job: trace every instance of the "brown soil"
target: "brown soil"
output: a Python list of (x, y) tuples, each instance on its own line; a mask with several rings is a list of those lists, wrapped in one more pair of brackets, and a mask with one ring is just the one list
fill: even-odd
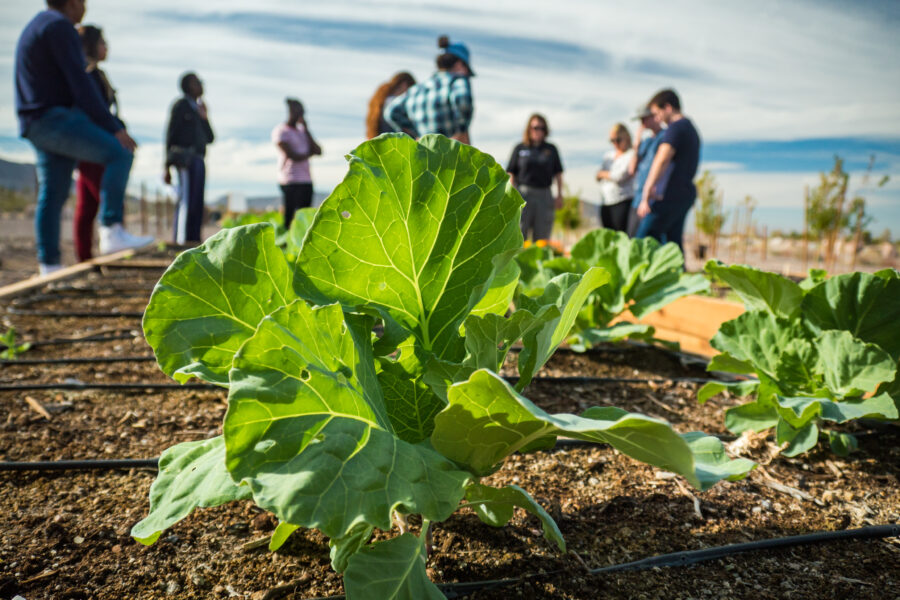
[[(466, 582), (534, 574), (525, 583), (470, 595), (477, 599), (539, 598), (582, 599), (605, 598), (900, 598), (900, 545), (896, 539), (837, 543), (747, 554), (690, 567), (591, 576), (586, 570), (672, 552), (796, 534), (900, 522), (900, 435), (888, 433), (860, 436), (860, 451), (843, 460), (822, 449), (796, 459), (775, 456), (765, 435), (750, 439), (745, 453), (766, 465), (741, 482), (720, 484), (704, 494), (691, 491), (680, 481), (606, 447), (579, 447), (512, 457), (485, 483), (521, 485), (555, 516), (570, 550), (564, 555), (544, 540), (537, 520), (519, 510), (508, 527), (496, 529), (483, 525), (469, 509), (462, 509), (435, 529), (435, 552), (427, 568), (436, 582)], [(313, 531), (298, 531), (278, 553), (244, 546), (271, 533), (275, 520), (246, 501), (196, 512), (167, 532), (153, 547), (142, 547), (127, 532), (148, 511), (148, 491), (155, 475), (150, 469), (115, 472), (0, 473), (0, 599), (20, 594), (29, 600), (87, 598), (311, 598), (342, 593), (341, 578), (330, 570), (326, 538)], [(225, 407), (223, 390), (180, 390), (120, 393), (103, 390), (0, 392), (0, 460), (154, 457), (173, 443), (218, 435)], [(614, 405), (667, 419), (680, 431), (702, 430), (732, 439), (722, 427), (722, 411), (733, 401), (719, 397), (700, 407), (695, 401), (697, 383), (567, 383), (535, 382), (526, 395), (550, 412), (579, 411), (591, 405)], [(75, 338), (100, 333), (139, 331), (138, 318), (55, 318), (9, 313), (8, 308), (40, 310), (140, 311), (149, 293), (117, 299), (113, 286), (151, 286), (158, 272), (111, 269), (66, 284), (93, 285), (111, 298), (98, 299), (72, 291), (66, 300), (33, 301), (0, 307), (4, 328), (14, 324), (25, 339)], [(581, 356), (560, 353), (540, 375), (581, 375), (634, 378), (698, 377), (704, 372), (656, 349), (629, 348)], [(0, 366), (0, 385), (61, 382), (167, 382), (153, 362)], [(34, 348), (22, 358), (148, 355), (147, 343), (137, 337), (127, 340)], [(53, 411), (49, 422), (30, 407), (28, 396)], [(779, 484), (795, 489), (794, 495), (774, 489)], [(290, 582), (281, 595), (269, 591)]]

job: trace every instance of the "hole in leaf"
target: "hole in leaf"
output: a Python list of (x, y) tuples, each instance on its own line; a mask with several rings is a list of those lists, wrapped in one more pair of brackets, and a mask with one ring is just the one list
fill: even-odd
[(300, 379), (305, 382), (309, 380), (311, 376), (310, 372), (306, 369), (302, 369), (300, 373)]
[(347, 219), (351, 217), (351, 213), (349, 211), (345, 210), (341, 213), (341, 216), (345, 219)]

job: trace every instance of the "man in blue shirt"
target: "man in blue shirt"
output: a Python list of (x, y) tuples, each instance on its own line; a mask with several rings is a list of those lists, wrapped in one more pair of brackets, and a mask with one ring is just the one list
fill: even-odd
[(74, 166), (79, 161), (102, 164), (105, 168), (100, 190), (101, 208), (100, 250), (103, 254), (145, 245), (153, 241), (151, 237), (139, 237), (128, 234), (122, 227), (124, 196), (136, 145), (120, 121), (114, 118), (96, 86), (87, 73), (80, 39), (74, 27), (85, 14), (85, 0), (47, 0), (48, 9), (35, 16), (24, 29), (18, 42), (15, 59), (15, 101), (21, 136), (29, 140), (36, 150), (39, 190), (35, 221), (37, 249), (41, 273), (48, 274), (61, 268), (59, 241), (61, 211), (70, 191)]
[[(696, 198), (696, 190), (693, 181), (699, 163), (700, 139), (698, 132), (690, 120), (682, 115), (679, 97), (672, 89), (659, 91), (647, 104), (657, 122), (668, 125), (661, 137), (659, 146), (643, 188), (637, 216), (642, 219), (636, 234), (636, 238), (653, 237), (662, 243), (674, 241), (681, 249), (684, 224), (688, 212)], [(668, 181), (662, 191), (656, 186), (667, 177)]]
[[(639, 142), (638, 149), (634, 154), (629, 169), (630, 173), (635, 176), (634, 196), (628, 217), (627, 234), (634, 238), (641, 220), (636, 214), (641, 201), (643, 188), (661, 139), (661, 127), (654, 117), (648, 106), (644, 105), (639, 108), (634, 118), (640, 121), (636, 134), (636, 138)], [(651, 131), (651, 136), (644, 138), (643, 133), (645, 129)]]

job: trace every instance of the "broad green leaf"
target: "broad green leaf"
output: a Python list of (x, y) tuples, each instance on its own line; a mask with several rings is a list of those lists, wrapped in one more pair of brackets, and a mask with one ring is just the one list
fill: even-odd
[(233, 356), (243, 342), (253, 334), (262, 318), (297, 298), (292, 285), (292, 275), (283, 253), (274, 243), (274, 230), (267, 223), (221, 230), (200, 246), (180, 254), (166, 271), (154, 289), (143, 319), (143, 329), (147, 341), (153, 349), (162, 370), (182, 383), (194, 376), (216, 384), (226, 385)]
[(164, 450), (159, 461), (159, 472), (150, 490), (150, 514), (131, 529), (131, 536), (141, 543), (148, 545), (154, 543), (164, 530), (182, 519), (197, 507), (215, 507), (230, 501), (251, 498), (249, 487), (236, 485), (226, 469), (224, 439), (220, 436), (206, 440), (185, 442)]
[(826, 280), (828, 277), (827, 271), (823, 269), (813, 268), (809, 269), (807, 277), (798, 284), (804, 292), (808, 291), (820, 283)]
[(779, 445), (787, 444), (781, 453), (789, 458), (806, 452), (815, 446), (818, 440), (818, 426), (814, 423), (810, 423), (798, 429), (796, 429), (783, 420), (779, 420), (776, 429), (776, 443)]
[(727, 265), (710, 259), (705, 266), (706, 272), (720, 279), (730, 286), (741, 298), (748, 310), (754, 311), (765, 310), (781, 318), (792, 319), (799, 314), (803, 293), (799, 285), (779, 274), (760, 270), (744, 265)]
[(561, 318), (560, 309), (555, 305), (546, 305), (540, 309), (536, 315), (525, 309), (516, 310), (509, 318), (489, 313), (483, 317), (469, 316), (465, 322), (466, 334), (465, 343), (467, 354), (464, 363), (474, 369), (485, 368), (495, 371), (499, 371), (505, 360), (511, 346), (516, 342), (549, 322)]
[(831, 449), (836, 455), (843, 456), (847, 456), (852, 452), (858, 449), (858, 443), (856, 437), (851, 434), (828, 431), (829, 440)]
[(695, 487), (706, 488), (711, 482), (700, 477), (695, 469), (695, 459), (688, 442), (663, 421), (611, 407), (588, 409), (581, 417), (567, 414), (550, 415), (519, 394), (497, 375), (485, 370), (479, 370), (466, 381), (453, 385), (449, 390), (449, 405), (435, 418), (435, 429), (430, 440), (436, 450), (479, 475), (487, 474), (505, 457), (516, 451), (549, 446), (559, 434), (587, 441), (607, 443), (633, 458), (682, 475)]
[(739, 434), (749, 430), (757, 432), (776, 426), (780, 419), (773, 401), (759, 396), (756, 401), (727, 409), (725, 413), (725, 425), (728, 430), (734, 433)]
[(875, 344), (888, 353), (895, 361), (900, 359), (900, 279), (881, 277), (866, 273), (857, 272), (833, 277), (818, 285), (808, 292), (803, 301), (803, 317), (817, 333), (826, 330), (846, 330), (864, 342)]
[(358, 146), (349, 156), (349, 173), (322, 205), (306, 237), (298, 261), (299, 277), (326, 296), (348, 305), (366, 304), (382, 311), (414, 334), (423, 348), (445, 359), (461, 360), (464, 345), (458, 333), (462, 321), (489, 291), (493, 277), (502, 270), (523, 244), (518, 222), (522, 201), (503, 169), (487, 154), (439, 135), (427, 135), (418, 142), (403, 134), (384, 135)]
[(785, 395), (804, 394), (818, 395), (823, 386), (821, 376), (817, 366), (820, 360), (817, 345), (806, 339), (798, 337), (789, 341), (779, 349), (780, 355), (777, 360), (774, 376), (779, 392)]
[(295, 256), (299, 254), (306, 233), (310, 227), (317, 211), (317, 208), (301, 208), (295, 212), (290, 228), (288, 232), (286, 252)]
[(428, 438), (433, 428), (433, 418), (447, 403), (431, 389), (423, 378), (427, 364), (433, 355), (419, 348), (414, 338), (410, 337), (399, 346), (400, 355), (397, 359), (385, 357), (379, 358), (379, 371), (377, 377), (383, 393), (388, 415), (393, 426), (395, 434), (403, 440), (412, 443), (417, 443)]
[(739, 397), (745, 397), (757, 391), (760, 382), (752, 379), (747, 381), (730, 382), (712, 381), (704, 384), (698, 392), (698, 400), (701, 405), (709, 399), (725, 391)]
[(649, 325), (624, 322), (624, 321), (605, 328), (594, 328), (586, 329), (574, 336), (581, 345), (587, 348), (598, 344), (622, 341), (629, 338), (634, 339), (645, 339), (652, 338), (655, 333), (655, 328)]
[(532, 292), (536, 295), (540, 293), (550, 280), (555, 276), (554, 272), (545, 268), (543, 264), (555, 258), (553, 251), (549, 248), (533, 245), (518, 252), (514, 258), (520, 269), (520, 280), (529, 296)]
[(372, 535), (374, 528), (370, 525), (364, 523), (355, 526), (349, 534), (341, 538), (332, 538), (329, 540), (331, 564), (333, 569), (338, 573), (342, 573), (347, 569), (348, 563), (352, 556), (365, 547)]
[(268, 546), (269, 551), (275, 551), (285, 544), (293, 532), (300, 528), (299, 526), (284, 522), (280, 522), (273, 533)]
[(567, 337), (581, 308), (591, 293), (609, 281), (609, 273), (600, 268), (592, 267), (584, 275), (568, 274), (561, 275), (551, 280), (541, 295), (536, 298), (520, 298), (517, 308), (527, 310), (537, 316), (548, 306), (556, 306), (560, 312), (559, 318), (546, 321), (538, 329), (530, 331), (523, 339), (523, 349), (520, 353), (518, 361), (519, 379), (517, 389), (521, 390), (529, 383), (535, 374), (546, 362), (557, 348)]
[(501, 527), (507, 524), (512, 517), (515, 507), (519, 507), (536, 516), (540, 519), (545, 538), (550, 542), (556, 544), (560, 551), (565, 552), (567, 547), (557, 524), (541, 505), (524, 490), (518, 486), (510, 485), (503, 488), (496, 488), (477, 483), (469, 486), (466, 491), (466, 500), (482, 521), (494, 527)]
[(364, 548), (350, 558), (348, 566), (344, 574), (344, 583), (347, 600), (444, 600), (445, 596), (440, 591), (428, 578), (426, 571), (426, 554), (423, 541), (409, 532), (397, 537)]
[(896, 269), (890, 268), (886, 268), (875, 272), (872, 274), (885, 280), (893, 279), (900, 279), (900, 272)]
[(749, 374), (755, 372), (752, 363), (746, 360), (738, 360), (726, 352), (716, 355), (712, 358), (707, 366), (707, 371), (712, 372), (719, 371), (728, 373), (745, 374)]
[[(648, 287), (639, 288), (641, 295), (637, 297), (634, 303), (629, 306), (629, 311), (638, 319), (661, 308), (682, 297), (707, 292), (711, 289), (709, 282), (701, 273), (691, 275), (683, 275), (675, 281), (664, 286), (660, 286), (651, 293)], [(648, 276), (649, 268), (643, 275)]]
[(519, 282), (520, 270), (518, 264), (514, 261), (510, 261), (493, 279), (490, 287), (485, 295), (471, 311), (469, 315), (480, 316), (485, 316), (489, 314), (505, 315), (512, 301)]
[(898, 414), (892, 399), (886, 393), (868, 398), (836, 402), (826, 398), (794, 397), (777, 397), (778, 411), (782, 418), (795, 428), (799, 427), (816, 418), (842, 423), (856, 419), (869, 417), (873, 418), (896, 419)]
[(757, 310), (745, 312), (735, 319), (723, 323), (711, 342), (712, 346), (722, 352), (726, 352), (735, 359), (752, 364), (756, 373), (775, 377), (779, 362), (784, 349), (792, 340), (804, 337), (805, 333), (799, 324), (777, 317), (771, 313)]
[(381, 391), (374, 374), (370, 331), (371, 319), (342, 313), (339, 305), (311, 308), (303, 302), (296, 302), (267, 317), (234, 358), (228, 409), (224, 427), (227, 449), (226, 464), (234, 479), (250, 486), (257, 504), (282, 520), (303, 527), (320, 529), (328, 537), (343, 538), (363, 522), (385, 530), (391, 528), (391, 509), (419, 513), (436, 520), (444, 520), (457, 506), (469, 476), (437, 453), (424, 446), (410, 444), (395, 437), (381, 403)]
[(856, 396), (873, 391), (882, 383), (892, 381), (897, 374), (896, 361), (878, 346), (862, 342), (847, 331), (828, 330), (823, 332), (815, 341), (818, 352), (818, 360), (817, 369), (823, 374), (825, 383), (830, 391), (840, 396)]
[(744, 458), (730, 459), (727, 455), (722, 442), (717, 438), (701, 432), (689, 432), (681, 436), (688, 444), (694, 457), (696, 474), (701, 484), (700, 489), (707, 489), (724, 479), (731, 481), (743, 479), (753, 469), (757, 466), (754, 462)]

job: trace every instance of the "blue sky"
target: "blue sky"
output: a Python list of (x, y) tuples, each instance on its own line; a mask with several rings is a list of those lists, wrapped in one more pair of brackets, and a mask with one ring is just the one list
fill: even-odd
[[(566, 169), (566, 181), (588, 201), (600, 195), (592, 175), (607, 148), (608, 131), (615, 122), (628, 120), (636, 106), (662, 87), (675, 86), (703, 138), (702, 167), (714, 172), (731, 207), (750, 194), (757, 200), (759, 217), (771, 227), (800, 227), (803, 186), (816, 183), (818, 172), (830, 169), (835, 152), (844, 157), (851, 176), (851, 190), (865, 195), (877, 220), (870, 228), (878, 234), (887, 226), (900, 234), (900, 62), (900, 2), (700, 2), (493, 1), (422, 2), (335, 0), (329, 2), (156, 0), (152, 3), (90, 0), (85, 22), (103, 25), (111, 49), (105, 69), (119, 93), (123, 116), (140, 144), (131, 184), (160, 185), (161, 139), (168, 107), (177, 94), (177, 77), (192, 68), (204, 79), (217, 142), (209, 149), (209, 196), (231, 191), (275, 196), (275, 151), (269, 140), (270, 129), (284, 117), (283, 97), (298, 96), (306, 103), (310, 127), (326, 151), (312, 166), (317, 191), (328, 191), (346, 172), (344, 155), (361, 142), (366, 104), (375, 87), (398, 70), (409, 70), (420, 80), (432, 74), (436, 37), (443, 32), (469, 45), (472, 55), (476, 112), (471, 134), (473, 143), (504, 164), (530, 113), (538, 110), (547, 116)], [(0, 80), (11, 82), (15, 42), (22, 27), (44, 4), (36, 0), (21, 0), (0, 5)], [(28, 162), (34, 158), (28, 144), (17, 139), (11, 84), (0, 88), (0, 157)], [(872, 154), (876, 155), (873, 181), (888, 173), (893, 179), (882, 189), (863, 185), (862, 175)]]

